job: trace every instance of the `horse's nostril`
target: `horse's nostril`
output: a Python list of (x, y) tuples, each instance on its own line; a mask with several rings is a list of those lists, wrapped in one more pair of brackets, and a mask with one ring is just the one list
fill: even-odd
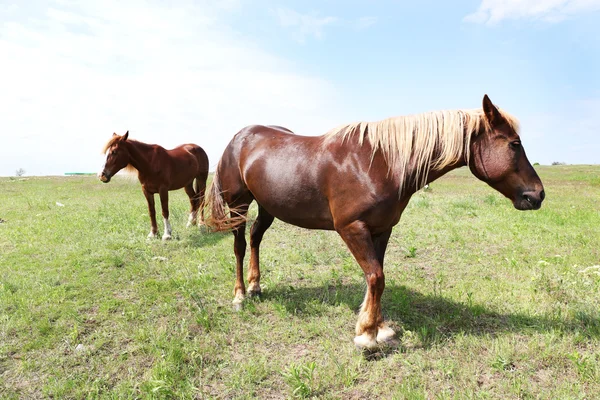
[(540, 198), (542, 202), (545, 198), (545, 192), (543, 189), (540, 194)]
[(523, 195), (523, 197), (527, 202), (532, 203), (532, 199), (527, 195)]

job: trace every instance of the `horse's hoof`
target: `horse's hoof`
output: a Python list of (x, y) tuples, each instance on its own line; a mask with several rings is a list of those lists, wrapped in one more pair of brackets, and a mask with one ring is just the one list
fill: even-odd
[(262, 292), (260, 285), (257, 283), (251, 283), (248, 288), (247, 293), (249, 297), (257, 297), (261, 296)]
[(354, 338), (354, 343), (356, 347), (360, 350), (373, 350), (378, 348), (379, 346), (374, 336), (369, 334), (365, 332), (361, 335)]
[(172, 238), (172, 236), (170, 235), (163, 235), (162, 238), (163, 241), (171, 240)]
[(157, 235), (158, 234), (152, 232), (150, 233), (149, 233), (147, 237), (148, 239), (152, 239), (156, 237)]
[(389, 344), (394, 342), (395, 340), (396, 335), (395, 331), (388, 327), (384, 325), (384, 326), (379, 327), (376, 340), (378, 343), (382, 343)]

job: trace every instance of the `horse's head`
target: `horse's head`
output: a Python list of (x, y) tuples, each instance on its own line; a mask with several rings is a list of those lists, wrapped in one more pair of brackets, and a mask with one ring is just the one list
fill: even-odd
[(99, 179), (104, 183), (108, 183), (117, 172), (126, 167), (129, 163), (130, 158), (126, 143), (128, 136), (128, 130), (122, 137), (113, 132), (113, 137), (106, 146), (106, 158), (104, 166), (102, 170), (98, 175)]
[(483, 99), (484, 118), (488, 122), (483, 124), (482, 132), (473, 138), (471, 145), (471, 155), (469, 166), (472, 172), (476, 177), (485, 182), (511, 200), (516, 208), (520, 210), (536, 210), (540, 208), (545, 196), (544, 188), (539, 177), (527, 158), (519, 136), (514, 127), (492, 103), (486, 94)]

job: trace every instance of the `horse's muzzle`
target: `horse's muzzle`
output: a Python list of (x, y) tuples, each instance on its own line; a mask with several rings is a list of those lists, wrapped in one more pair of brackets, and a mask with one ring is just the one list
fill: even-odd
[(540, 209), (543, 201), (545, 197), (545, 192), (542, 188), (541, 190), (527, 191), (522, 192), (514, 202), (515, 209), (523, 210), (536, 210)]
[(100, 180), (104, 183), (106, 183), (110, 182), (111, 178), (109, 175), (105, 174), (104, 170), (103, 172), (99, 173), (98, 176)]

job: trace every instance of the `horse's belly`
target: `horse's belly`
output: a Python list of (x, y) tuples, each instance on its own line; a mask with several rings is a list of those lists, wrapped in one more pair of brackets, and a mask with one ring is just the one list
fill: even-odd
[(317, 229), (334, 230), (333, 219), (330, 212), (327, 199), (317, 191), (311, 190), (301, 192), (297, 192), (290, 188), (287, 190), (276, 191), (270, 190), (268, 194), (263, 190), (254, 190), (250, 189), (256, 201), (268, 212), (275, 217), (287, 223), (301, 227), (311, 229)]
[[(309, 216), (295, 215), (285, 212), (280, 213), (272, 213), (275, 217), (289, 224), (304, 228), (311, 229), (334, 230), (333, 220), (329, 218), (320, 218), (313, 216)], [(267, 211), (271, 212), (267, 208)]]

